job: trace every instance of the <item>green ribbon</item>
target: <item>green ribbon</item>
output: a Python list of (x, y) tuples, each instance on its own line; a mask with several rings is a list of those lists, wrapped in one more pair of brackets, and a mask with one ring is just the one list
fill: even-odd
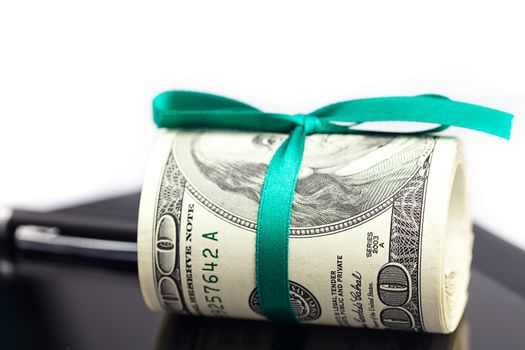
[(288, 245), (291, 213), (296, 184), (303, 154), (306, 136), (315, 133), (362, 134), (389, 134), (393, 133), (351, 129), (356, 125), (366, 122), (381, 121), (402, 121), (429, 123), (441, 125), (427, 130), (401, 134), (418, 134), (442, 131), (449, 126), (462, 127), (509, 139), (511, 130), (512, 115), (504, 112), (471, 104), (453, 101), (438, 95), (424, 95), (412, 97), (387, 97), (350, 100), (329, 105), (308, 114), (290, 115), (264, 112), (238, 101), (215, 95), (185, 91), (172, 91), (160, 94), (153, 100), (154, 120), (158, 127), (191, 129), (196, 128), (230, 129), (250, 131), (285, 133), (291, 134), (279, 147), (269, 164), (262, 188), (259, 206), (256, 239), (256, 281), (261, 309), (268, 319), (276, 321), (297, 321), (290, 302), (290, 289), (288, 275)]

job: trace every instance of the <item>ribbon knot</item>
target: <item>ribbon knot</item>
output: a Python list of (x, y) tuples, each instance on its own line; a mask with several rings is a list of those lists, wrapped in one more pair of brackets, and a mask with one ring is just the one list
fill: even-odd
[(322, 128), (323, 124), (319, 117), (313, 115), (307, 114), (297, 114), (292, 117), (299, 119), (297, 120), (301, 121), (297, 124), (303, 126), (305, 134), (308, 135), (317, 133), (321, 133), (325, 131), (325, 128)]
[(419, 133), (438, 132), (449, 126), (457, 126), (480, 131), (507, 139), (510, 137), (512, 115), (501, 111), (465, 103), (453, 101), (438, 95), (426, 95), (411, 97), (384, 97), (345, 101), (326, 106), (309, 114), (288, 115), (264, 112), (241, 102), (219, 96), (186, 91), (174, 91), (161, 94), (153, 100), (154, 120), (158, 127), (179, 128), (210, 128), (265, 132), (290, 133), (289, 137), (279, 147), (269, 164), (261, 191), (256, 236), (256, 283), (261, 309), (268, 319), (278, 321), (297, 321), (290, 302), (290, 286), (288, 276), (288, 239), (293, 200), (307, 135), (317, 133), (377, 133), (376, 131), (356, 130), (341, 125), (356, 124), (375, 121), (406, 121), (438, 124), (442, 125)]

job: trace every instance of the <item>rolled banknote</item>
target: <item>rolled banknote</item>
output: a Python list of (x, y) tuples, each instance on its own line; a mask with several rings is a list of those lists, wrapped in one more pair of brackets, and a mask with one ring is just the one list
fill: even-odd
[[(320, 134), (308, 136), (295, 194), (291, 222), (289, 249), (290, 298), (297, 318), (301, 323), (448, 333), (457, 327), (466, 304), (473, 238), (466, 194), (464, 163), (461, 144), (454, 138)], [(142, 190), (139, 218), (138, 251), (140, 284), (145, 301), (151, 309), (188, 314), (255, 319), (263, 319), (256, 287), (255, 258), (257, 214), (262, 183), (270, 160), (287, 134), (198, 131), (165, 131), (161, 136), (152, 155)]]

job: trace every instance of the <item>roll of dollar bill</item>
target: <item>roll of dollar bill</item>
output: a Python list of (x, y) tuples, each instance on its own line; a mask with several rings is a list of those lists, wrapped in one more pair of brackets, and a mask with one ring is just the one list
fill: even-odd
[[(308, 136), (295, 194), (291, 222), (289, 249), (290, 298), (296, 316), (302, 323), (449, 333), (457, 327), (466, 305), (473, 238), (466, 191), (464, 163), (461, 143), (455, 138), (320, 134)], [(188, 314), (255, 319), (263, 319), (256, 288), (255, 257), (257, 214), (262, 183), (270, 160), (287, 135), (225, 131), (165, 131), (161, 136), (152, 155), (142, 190), (139, 218), (138, 251), (140, 284), (145, 301), (150, 308)]]

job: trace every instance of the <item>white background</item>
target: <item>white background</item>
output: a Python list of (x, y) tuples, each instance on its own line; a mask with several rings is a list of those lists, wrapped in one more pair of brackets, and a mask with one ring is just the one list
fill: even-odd
[(0, 204), (46, 209), (112, 194), (137, 190), (140, 186), (149, 153), (157, 133), (151, 119), (150, 102), (158, 92), (171, 89), (191, 89), (221, 94), (243, 100), (266, 110), (285, 112), (306, 112), (328, 103), (351, 98), (429, 93), (443, 94), (455, 99), (502, 109), (516, 114), (512, 140), (508, 142), (474, 132), (455, 129), (448, 133), (464, 136), (467, 146), (473, 215), (475, 220), (505, 238), (525, 248), (523, 201), (525, 197), (523, 177), (525, 92), (524, 10), (518, 1), (340, 1), (186, 1), (28, 1), (18, 0), (0, 2)]

